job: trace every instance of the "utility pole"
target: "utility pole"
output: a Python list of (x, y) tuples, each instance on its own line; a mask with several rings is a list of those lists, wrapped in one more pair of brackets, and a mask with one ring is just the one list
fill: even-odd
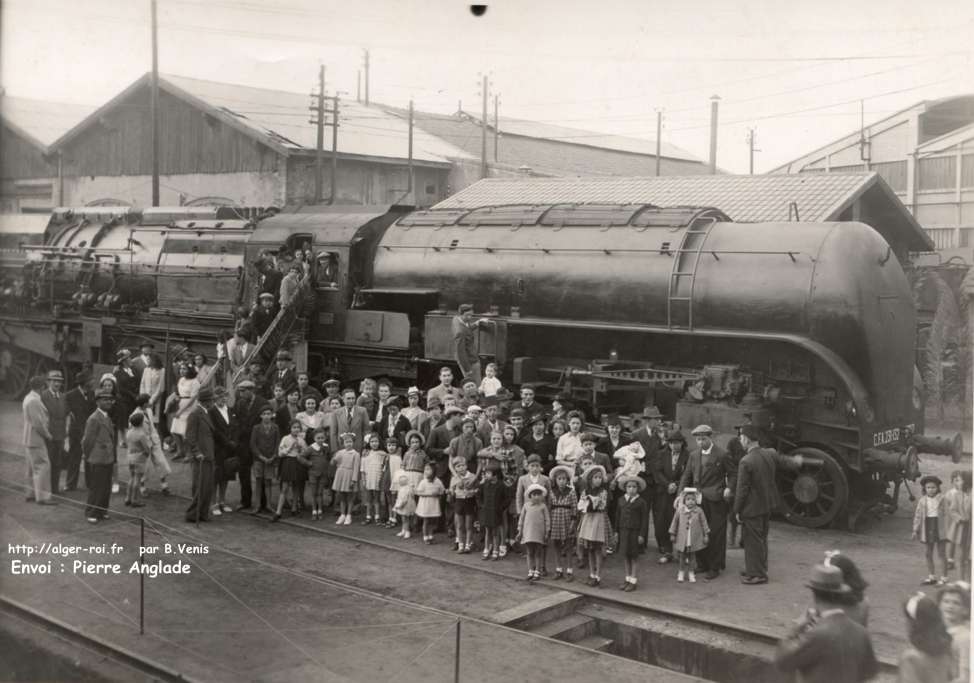
[(151, 14), (151, 27), (152, 71), (150, 93), (150, 106), (152, 157), (151, 163), (152, 171), (151, 191), (152, 197), (152, 206), (156, 207), (160, 205), (159, 154), (160, 146), (159, 115), (158, 43), (157, 38), (157, 0), (150, 0)]
[(482, 79), (482, 139), (481, 162), (481, 178), (487, 178), (489, 174), (487, 162), (487, 117), (488, 95), (488, 76), (484, 75)]
[(364, 83), (364, 103), (367, 107), (370, 101), (369, 97), (370, 75), (370, 57), (368, 49), (364, 49), (364, 74), (365, 78)]
[(315, 204), (321, 204), (323, 197), (323, 167), (324, 155), (323, 151), (324, 137), (324, 122), (325, 78), (325, 66), (320, 64), (318, 90), (316, 97), (317, 102), (313, 108), (316, 112), (316, 118), (312, 123), (316, 124), (317, 129), (315, 175)]
[(760, 152), (760, 150), (755, 148), (756, 137), (754, 128), (749, 128), (746, 138), (749, 146), (749, 174), (754, 175), (754, 156), (755, 152)]
[(337, 90), (333, 98), (332, 120), (332, 148), (331, 171), (331, 192), (329, 204), (334, 205), (337, 194), (337, 141), (339, 122), (339, 96)]
[(711, 103), (710, 141), (710, 157), (709, 161), (711, 174), (716, 174), (717, 170), (717, 138), (718, 116), (718, 109), (720, 97), (714, 94), (710, 99)]
[(661, 176), (661, 145), (662, 123), (662, 110), (657, 109), (656, 140), (656, 149), (655, 172), (656, 177)]
[(357, 103), (361, 103), (362, 87), (362, 72), (360, 68), (357, 72), (357, 78), (356, 101)]
[(409, 105), (408, 132), (408, 173), (407, 196), (415, 206), (415, 201), (412, 196), (414, 185), (413, 150), (414, 114), (414, 102), (410, 98)]
[(493, 156), (495, 163), (498, 162), (498, 151), (499, 129), (499, 117), (498, 113), (499, 109), (499, 95), (495, 94), (494, 97), (494, 123)]

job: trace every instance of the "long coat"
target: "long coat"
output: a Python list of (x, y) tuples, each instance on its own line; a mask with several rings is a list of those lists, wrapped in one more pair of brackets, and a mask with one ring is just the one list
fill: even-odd
[(760, 448), (757, 444), (751, 444), (738, 466), (737, 480), (733, 511), (743, 517), (757, 517), (770, 514), (776, 508), (776, 497), (775, 478), (776, 468), (773, 450)]
[(705, 538), (711, 532), (705, 515), (701, 507), (690, 509), (681, 507), (674, 516), (669, 530), (671, 535), (676, 537), (672, 548), (681, 553), (689, 546), (689, 552), (696, 552), (706, 547)]
[(223, 471), (223, 464), (226, 459), (236, 455), (238, 448), (237, 438), (239, 430), (237, 418), (232, 409), (226, 408), (229, 420), (225, 420), (218, 408), (214, 405), (207, 411), (212, 427), (215, 445), (214, 456), (217, 469), (219, 483), (221, 474), (223, 481), (233, 480), (235, 473), (228, 477)]
[(202, 455), (204, 461), (213, 461), (215, 456), (215, 444), (214, 427), (205, 408), (197, 405), (190, 413), (187, 419), (187, 425), (184, 439), (191, 459), (198, 455)]
[(87, 419), (82, 441), (82, 447), (85, 460), (93, 465), (109, 465), (114, 463), (116, 458), (115, 439), (115, 426), (112, 421), (107, 415), (96, 409)]
[(797, 673), (803, 683), (856, 683), (870, 679), (878, 673), (879, 666), (874, 653), (868, 632), (839, 610), (822, 617), (809, 629), (782, 639), (778, 645), (775, 662), (780, 671)]
[(87, 395), (80, 387), (76, 387), (65, 393), (65, 400), (67, 404), (67, 410), (70, 417), (68, 436), (72, 442), (80, 442), (88, 418), (96, 408), (94, 396), (90, 391)]

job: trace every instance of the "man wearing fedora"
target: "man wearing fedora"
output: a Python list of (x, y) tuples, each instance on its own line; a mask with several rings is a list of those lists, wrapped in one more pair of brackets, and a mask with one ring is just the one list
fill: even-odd
[(214, 494), (215, 441), (214, 428), (208, 413), (214, 402), (214, 391), (209, 387), (202, 387), (197, 394), (197, 404), (189, 414), (184, 441), (192, 469), (192, 500), (185, 512), (186, 522), (210, 521), (210, 505)]
[(725, 569), (727, 533), (726, 529), (731, 499), (736, 486), (736, 467), (727, 453), (713, 442), (713, 429), (706, 424), (698, 426), (691, 431), (698, 447), (690, 453), (688, 464), (680, 481), (680, 490), (690, 487), (696, 487), (702, 494), (702, 508), (710, 527), (710, 541), (707, 547), (696, 553), (697, 571), (704, 573), (705, 580), (713, 580)]
[(264, 399), (257, 396), (255, 383), (249, 379), (243, 379), (236, 386), (234, 410), (237, 416), (236, 425), (237, 429), (236, 438), (237, 448), (236, 452), (239, 463), (237, 474), (240, 486), (240, 505), (235, 509), (239, 511), (250, 510), (252, 501), (252, 491), (251, 470), (253, 463), (253, 458), (250, 446), (250, 440), (253, 427), (259, 422), (262, 409), (268, 404)]
[(87, 371), (82, 371), (75, 376), (76, 386), (65, 394), (65, 399), (68, 413), (67, 426), (68, 447), (66, 453), (64, 468), (66, 473), (65, 491), (71, 491), (78, 488), (80, 471), (83, 454), (81, 444), (85, 426), (88, 418), (96, 409), (94, 393), (91, 386), (92, 375)]
[(61, 370), (56, 369), (48, 371), (46, 379), (47, 387), (41, 392), (41, 399), (48, 412), (50, 437), (46, 444), (50, 463), (50, 489), (52, 494), (56, 496), (60, 493), (60, 473), (64, 467), (65, 455), (65, 443), (67, 436), (67, 416), (68, 412), (66, 399), (64, 391), (64, 376)]
[(852, 590), (843, 580), (841, 569), (826, 565), (815, 565), (807, 586), (812, 592), (814, 607), (809, 609), (778, 645), (774, 661), (778, 669), (787, 673), (794, 673), (795, 679), (804, 683), (856, 683), (874, 678), (879, 669), (868, 631), (846, 614), (844, 607)]
[(760, 432), (754, 425), (743, 425), (740, 431), (740, 441), (745, 453), (738, 466), (736, 489), (734, 497), (733, 510), (742, 528), (742, 541), (745, 553), (745, 567), (741, 582), (750, 585), (768, 583), (768, 536), (770, 515), (776, 505), (776, 490), (775, 485), (776, 465), (773, 451), (761, 448), (759, 444)]
[(455, 358), (463, 375), (474, 381), (478, 388), (482, 380), (480, 359), (478, 353), (476, 334), (476, 329), (483, 324), (487, 324), (487, 319), (473, 320), (473, 304), (465, 303), (459, 306), (458, 315), (453, 318), (451, 328), (455, 349)]
[(298, 388), (297, 374), (293, 366), (292, 357), (289, 351), (283, 349), (278, 351), (275, 357), (276, 368), (273, 379), (273, 383), (281, 385), (284, 389), (286, 395)]

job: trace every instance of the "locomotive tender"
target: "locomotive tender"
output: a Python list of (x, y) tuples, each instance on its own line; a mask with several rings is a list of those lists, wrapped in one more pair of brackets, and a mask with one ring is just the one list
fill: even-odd
[(230, 209), (105, 207), (54, 211), (42, 245), (25, 246), (24, 263), (4, 271), (2, 311), (4, 390), (11, 395), (21, 390), (18, 382), (40, 366), (108, 359), (113, 348), (148, 338), (211, 348), (219, 331), (231, 329), (241, 306), (250, 306), (256, 285), (255, 261), (267, 250), (311, 248), (315, 259), (314, 295), (294, 329), (312, 373), (337, 372), (346, 379), (383, 374), (408, 382), (426, 378), (454, 357), (451, 321), (460, 302), (471, 302), (488, 323), (478, 327), (480, 355), (498, 363), (506, 383), (539, 382), (540, 393), (569, 392), (596, 418), (608, 412), (637, 413), (652, 401), (683, 426), (706, 422), (725, 435), (749, 413), (793, 463), (779, 474), (781, 498), (791, 522), (819, 528), (885, 500), (890, 486), (918, 476), (918, 460), (911, 436), (922, 434), (922, 397), (914, 365), (915, 314), (909, 281), (889, 245), (873, 228), (861, 223), (734, 223), (716, 208), (605, 204), (556, 204), (414, 211), (399, 207), (316, 207), (250, 219)]

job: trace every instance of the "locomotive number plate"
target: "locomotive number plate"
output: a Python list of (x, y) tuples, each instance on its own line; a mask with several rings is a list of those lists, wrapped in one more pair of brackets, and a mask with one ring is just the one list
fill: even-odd
[(911, 424), (901, 428), (894, 428), (880, 431), (873, 433), (873, 446), (876, 447), (900, 441), (902, 431), (905, 430), (911, 433), (915, 431), (915, 425)]

